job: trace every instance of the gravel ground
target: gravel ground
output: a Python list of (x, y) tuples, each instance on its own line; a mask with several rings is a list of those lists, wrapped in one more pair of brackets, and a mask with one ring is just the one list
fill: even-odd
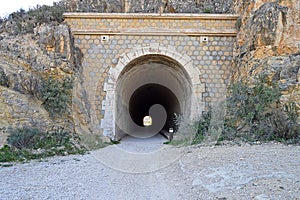
[(128, 138), (123, 140), (121, 144), (94, 151), (89, 154), (50, 158), (42, 161), (34, 161), (9, 167), (0, 167), (0, 199), (74, 199), (169, 199), (217, 199), (221, 200), (230, 199), (254, 199), (258, 200), (275, 199), (300, 199), (300, 146), (287, 146), (279, 144), (271, 144), (232, 146), (185, 147), (177, 148), (162, 144), (163, 138), (157, 136), (147, 140)]

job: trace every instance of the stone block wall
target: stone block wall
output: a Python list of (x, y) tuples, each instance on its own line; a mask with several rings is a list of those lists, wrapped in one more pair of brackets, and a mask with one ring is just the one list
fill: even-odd
[[(178, 15), (138, 14), (108, 14), (74, 13), (65, 13), (65, 19), (70, 27), (75, 39), (75, 46), (79, 48), (83, 54), (82, 67), (82, 72), (83, 80), (81, 86), (86, 91), (86, 95), (90, 106), (90, 122), (89, 126), (93, 133), (102, 134), (103, 125), (101, 121), (105, 116), (106, 112), (104, 103), (108, 95), (104, 86), (110, 79), (112, 69), (125, 62), (129, 63), (134, 59), (144, 55), (152, 54), (173, 55), (173, 59), (181, 63), (181, 60), (187, 60), (189, 67), (197, 70), (189, 74), (190, 78), (196, 79), (200, 83), (202, 88), (199, 92), (197, 101), (201, 108), (194, 112), (205, 110), (208, 106), (224, 97), (232, 64), (232, 56), (236, 33), (235, 27), (236, 15), (200, 15), (182, 14)], [(76, 125), (82, 124), (79, 119)], [(193, 116), (200, 115), (202, 113), (197, 113)], [(142, 50), (136, 51), (137, 47)], [(117, 69), (121, 74), (121, 69)], [(197, 92), (197, 88), (192, 89)]]

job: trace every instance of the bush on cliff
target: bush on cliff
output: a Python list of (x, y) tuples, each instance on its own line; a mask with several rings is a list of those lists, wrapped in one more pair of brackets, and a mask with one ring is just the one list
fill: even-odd
[[(251, 85), (241, 82), (236, 83), (231, 85), (229, 89), (229, 96), (227, 97), (224, 110), (226, 111), (224, 116), (222, 129), (218, 134), (218, 142), (225, 140), (231, 141), (236, 140), (249, 142), (262, 141), (270, 141), (274, 140), (289, 143), (296, 143), (300, 142), (300, 125), (296, 123), (297, 115), (295, 103), (290, 103), (283, 106), (280, 103), (281, 94), (279, 89), (276, 85), (268, 84), (265, 78), (261, 78)], [(207, 138), (211, 137), (213, 128), (211, 122), (213, 116), (205, 114), (200, 119), (195, 122), (195, 128), (196, 126), (193, 142), (193, 144), (200, 143)]]
[(64, 19), (63, 14), (66, 10), (64, 5), (63, 2), (58, 2), (53, 4), (53, 6), (44, 5), (42, 6), (38, 5), (34, 8), (26, 12), (23, 8), (18, 11), (14, 12), (9, 15), (7, 19), (0, 19), (0, 25), (4, 22), (11, 22), (6, 24), (7, 27), (4, 27), (10, 34), (15, 35), (20, 34), (33, 33), (34, 32), (34, 28), (44, 23), (49, 24), (51, 23), (58, 24), (62, 23)]
[(8, 79), (3, 69), (0, 67), (0, 85), (6, 87), (8, 87), (9, 86)]
[(264, 77), (262, 77), (251, 86), (242, 82), (235, 83), (230, 88), (230, 95), (227, 99), (227, 113), (225, 121), (225, 129), (222, 134), (225, 139), (232, 139), (235, 137), (239, 137), (247, 141), (257, 141), (255, 140), (264, 141), (276, 140), (285, 141), (295, 141), (299, 140), (300, 132), (297, 127), (295, 112), (294, 114), (295, 108), (293, 104), (288, 105), (290, 109), (285, 109), (280, 103), (281, 94), (279, 89), (276, 85), (268, 83)]
[(59, 115), (65, 113), (69, 110), (71, 102), (72, 102), (72, 96), (73, 80), (69, 77), (64, 78), (62, 79), (58, 79), (51, 76), (43, 80), (42, 83), (41, 87), (39, 91), (39, 99), (42, 100), (44, 106), (51, 116)]

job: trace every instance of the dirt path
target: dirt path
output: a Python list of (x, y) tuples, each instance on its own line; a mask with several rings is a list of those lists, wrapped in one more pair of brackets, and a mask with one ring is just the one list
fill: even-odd
[(175, 148), (171, 146), (162, 144), (163, 138), (157, 136), (147, 141), (130, 138), (124, 139), (120, 144), (101, 149), (82, 156), (78, 155), (74, 156), (50, 158), (44, 162), (35, 161), (6, 168), (0, 168), (0, 199), (144, 199), (254, 199), (258, 200), (269, 199), (300, 199), (300, 146), (286, 146), (278, 144), (272, 144), (235, 146), (195, 147)]

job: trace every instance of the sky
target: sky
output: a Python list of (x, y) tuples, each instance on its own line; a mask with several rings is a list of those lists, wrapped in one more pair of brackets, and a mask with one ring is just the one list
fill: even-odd
[(36, 6), (37, 5), (53, 5), (53, 2), (57, 2), (60, 0), (0, 0), (0, 17), (6, 17), (13, 12), (20, 10), (21, 8), (25, 10), (27, 10)]

